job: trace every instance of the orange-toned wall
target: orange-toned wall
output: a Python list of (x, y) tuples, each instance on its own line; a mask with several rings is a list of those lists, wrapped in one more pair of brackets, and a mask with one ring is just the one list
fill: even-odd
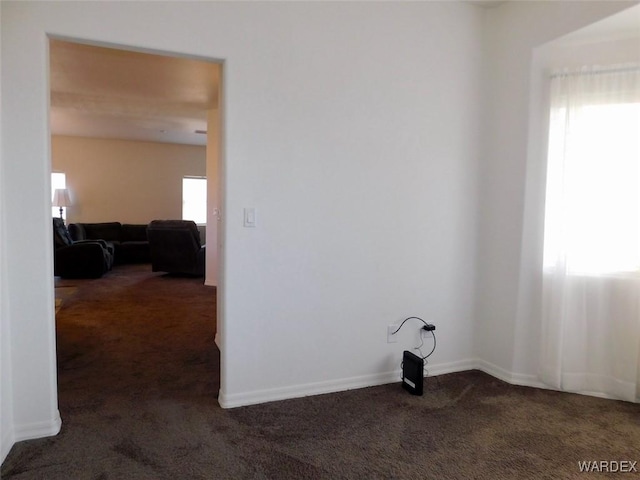
[(62, 136), (53, 136), (52, 141), (52, 171), (64, 172), (73, 203), (67, 212), (67, 222), (94, 222), (117, 221), (124, 223), (147, 223), (154, 219), (182, 218), (182, 177), (187, 176), (206, 176), (206, 148), (198, 146), (106, 139)]

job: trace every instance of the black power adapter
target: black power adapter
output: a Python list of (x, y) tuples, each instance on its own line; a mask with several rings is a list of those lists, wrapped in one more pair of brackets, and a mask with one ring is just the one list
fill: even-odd
[(423, 395), (423, 376), (424, 360), (411, 352), (405, 350), (403, 353), (402, 372), (402, 387), (414, 395)]

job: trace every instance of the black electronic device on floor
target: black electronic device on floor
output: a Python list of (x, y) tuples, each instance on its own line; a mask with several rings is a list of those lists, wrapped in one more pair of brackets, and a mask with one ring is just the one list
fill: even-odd
[(402, 386), (412, 394), (415, 395), (423, 395), (423, 378), (424, 360), (420, 357), (408, 351), (403, 351), (402, 374)]

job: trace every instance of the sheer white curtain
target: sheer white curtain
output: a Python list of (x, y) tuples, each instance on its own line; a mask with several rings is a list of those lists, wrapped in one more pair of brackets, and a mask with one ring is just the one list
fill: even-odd
[(542, 343), (540, 372), (542, 381), (556, 388), (613, 397), (636, 402), (640, 400), (640, 69), (638, 65), (619, 65), (605, 68), (584, 68), (577, 71), (556, 72), (551, 79), (550, 100), (551, 104), (545, 218)]

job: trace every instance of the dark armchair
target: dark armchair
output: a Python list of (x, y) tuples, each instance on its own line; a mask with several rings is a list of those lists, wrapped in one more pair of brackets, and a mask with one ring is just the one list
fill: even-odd
[(100, 277), (110, 270), (113, 264), (113, 247), (103, 241), (95, 240), (74, 242), (71, 237), (62, 219), (53, 217), (54, 263), (54, 275), (64, 278), (96, 278)]
[(205, 246), (200, 244), (200, 236), (197, 226), (194, 221), (174, 220), (154, 220), (147, 226), (147, 234), (151, 255), (152, 271), (157, 271), (198, 276), (204, 276), (205, 266)]

